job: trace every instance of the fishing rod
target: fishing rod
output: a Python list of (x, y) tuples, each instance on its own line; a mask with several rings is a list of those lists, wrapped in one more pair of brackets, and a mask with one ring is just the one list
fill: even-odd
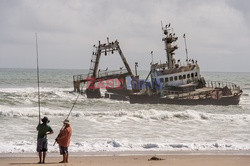
[(38, 51), (38, 44), (37, 37), (37, 33), (35, 33), (36, 39), (36, 53), (37, 57), (36, 55), (37, 59), (37, 77), (38, 91), (38, 103), (39, 117), (39, 124), (41, 124), (40, 119), (41, 121), (40, 107), (40, 92), (39, 77), (39, 66)]
[[(74, 102), (65, 120), (63, 121), (68, 120), (69, 117), (77, 101), (79, 97), (80, 93), (77, 95), (77, 97)], [(60, 130), (61, 131), (62, 131), (64, 127), (64, 123)], [(59, 137), (61, 132), (59, 132), (58, 136), (55, 138), (58, 138)], [(54, 146), (56, 142), (56, 139), (53, 145)]]

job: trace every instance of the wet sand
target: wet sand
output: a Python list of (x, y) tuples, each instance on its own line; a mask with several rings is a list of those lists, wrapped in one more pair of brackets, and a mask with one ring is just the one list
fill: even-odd
[[(84, 165), (91, 166), (246, 166), (250, 165), (250, 154), (222, 154), (218, 153), (210, 154), (180, 154), (176, 153), (172, 154), (160, 154), (156, 155), (146, 154), (124, 154), (102, 155), (104, 154), (98, 155), (86, 155), (79, 153), (77, 154), (73, 154), (69, 158), (69, 163), (63, 164), (58, 162), (61, 161), (62, 157), (56, 154), (48, 154), (45, 165), (58, 166), (66, 165), (71, 166), (86, 166)], [(38, 160), (37, 156), (33, 154), (32, 155), (22, 154), (12, 154), (10, 155), (6, 154), (2, 154), (0, 158), (0, 166), (7, 166), (11, 165), (18, 166), (29, 166), (44, 165), (42, 164), (37, 164)], [(153, 156), (162, 160), (150, 160)]]

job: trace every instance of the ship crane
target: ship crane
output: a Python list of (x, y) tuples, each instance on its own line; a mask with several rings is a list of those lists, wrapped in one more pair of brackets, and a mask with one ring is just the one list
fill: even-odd
[[(110, 79), (125, 79), (125, 77), (130, 76), (133, 81), (135, 77), (121, 49), (117, 40), (113, 42), (110, 42), (108, 37), (106, 43), (101, 43), (100, 40), (97, 46), (95, 45), (93, 46), (94, 50), (93, 49), (92, 57), (88, 74), (86, 75), (77, 75), (73, 76), (74, 87), (74, 91), (81, 92), (80, 88), (80, 84), (83, 83), (87, 83), (85, 82), (91, 81), (86, 90), (87, 97), (90, 98), (101, 98), (100, 89), (96, 88), (93, 88), (95, 85), (99, 80), (104, 81)], [(105, 56), (109, 53), (113, 54), (116, 50), (119, 54), (123, 62), (126, 69), (122, 69), (114, 71), (108, 71), (108, 67), (106, 68), (105, 73), (101, 73), (99, 68), (100, 58), (103, 53)]]

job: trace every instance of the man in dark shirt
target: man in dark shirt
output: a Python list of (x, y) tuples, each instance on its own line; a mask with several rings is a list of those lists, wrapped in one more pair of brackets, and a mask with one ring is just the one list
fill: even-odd
[[(47, 150), (48, 150), (47, 145), (48, 144), (47, 140), (47, 136), (48, 134), (52, 134), (53, 132), (52, 128), (47, 124), (50, 122), (47, 117), (43, 117), (45, 118), (41, 119), (43, 123), (41, 124), (39, 123), (37, 127), (38, 134), (37, 139), (37, 151), (39, 154), (39, 162), (37, 163), (45, 163), (45, 159)], [(42, 161), (42, 156), (43, 156), (43, 160)], [(43, 155), (42, 154), (43, 152)]]

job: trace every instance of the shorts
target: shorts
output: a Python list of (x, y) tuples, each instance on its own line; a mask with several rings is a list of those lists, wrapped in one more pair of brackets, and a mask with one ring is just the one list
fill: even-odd
[(59, 146), (60, 152), (61, 155), (69, 153), (68, 152), (68, 147)]
[(47, 147), (48, 141), (47, 143), (47, 138), (41, 138), (37, 140), (37, 152), (45, 152), (49, 149)]

